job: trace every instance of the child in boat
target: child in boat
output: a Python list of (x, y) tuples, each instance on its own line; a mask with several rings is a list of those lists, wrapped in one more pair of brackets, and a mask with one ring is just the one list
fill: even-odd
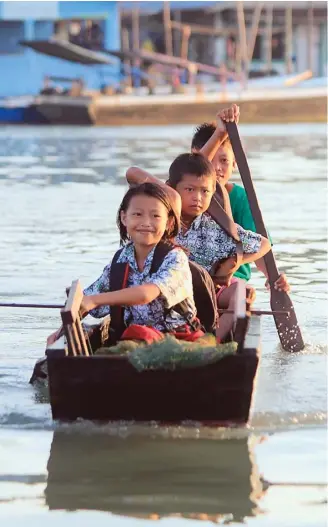
[[(175, 197), (177, 208), (181, 197), (182, 210), (181, 215), (181, 227), (176, 239), (177, 243), (189, 251), (191, 260), (201, 265), (210, 271), (213, 265), (217, 265), (221, 261), (230, 275), (236, 266), (236, 258), (237, 246), (235, 240), (228, 235), (206, 212), (209, 206), (216, 187), (216, 174), (212, 165), (203, 155), (186, 153), (179, 156), (174, 160), (169, 170), (169, 178), (167, 183), (171, 188), (170, 194), (174, 194), (174, 190), (180, 195)], [(246, 231), (238, 225), (237, 230), (243, 246), (243, 262), (252, 262), (266, 254), (270, 249), (270, 244), (268, 240), (257, 233)], [(226, 285), (217, 284), (218, 288), (218, 308), (233, 310), (234, 307), (236, 288), (230, 279)], [(217, 331), (218, 340), (223, 340), (232, 328), (233, 318), (232, 314), (226, 313), (220, 317), (220, 325)], [(157, 179), (143, 171), (133, 167), (127, 171), (127, 180), (132, 184), (138, 181), (148, 179), (157, 182), (162, 185)]]
[[(201, 152), (213, 165), (216, 173), (217, 179), (227, 190), (230, 202), (232, 216), (234, 221), (244, 229), (256, 232), (256, 229), (250, 208), (246, 192), (244, 188), (229, 181), (237, 165), (234, 156), (231, 144), (225, 126), (225, 122), (239, 122), (240, 108), (235, 104), (230, 107), (221, 111), (217, 115), (217, 123), (211, 123), (205, 122), (197, 127), (193, 136), (191, 144), (191, 152)], [(251, 268), (249, 263), (243, 263), (233, 275), (248, 282), (251, 277)], [(275, 284), (276, 289), (288, 292), (290, 289), (286, 276), (283, 272), (279, 277)], [(262, 258), (255, 261), (256, 266), (265, 276), (267, 280), (266, 285), (268, 288), (268, 276), (264, 260)]]
[[(202, 154), (192, 154), (186, 153), (177, 157), (170, 166), (168, 184), (177, 191), (181, 198), (182, 205), (181, 222), (181, 227), (176, 239), (177, 243), (190, 251), (190, 259), (203, 266), (209, 271), (215, 267), (218, 271), (214, 272), (218, 279), (214, 278), (218, 290), (217, 295), (218, 307), (222, 309), (234, 310), (236, 295), (236, 279), (231, 277), (237, 266), (237, 248), (236, 241), (223, 230), (210, 216), (207, 212), (216, 187), (216, 174), (212, 165)], [(237, 224), (237, 231), (243, 248), (242, 263), (252, 262), (264, 256), (270, 249), (270, 243), (267, 239), (252, 231), (247, 231)], [(226, 313), (221, 316), (217, 334), (218, 340), (223, 340), (232, 328), (233, 322), (233, 315)], [(220, 279), (226, 272), (229, 281), (222, 283)]]
[[(123, 249), (116, 263), (128, 263), (127, 287), (116, 291), (110, 290), (111, 263), (105, 267), (100, 277), (91, 285), (85, 289), (81, 309), (83, 315), (89, 313), (96, 318), (103, 317), (111, 313), (111, 306), (124, 306), (124, 319), (128, 334), (123, 334), (124, 338), (138, 338), (138, 326), (142, 341), (146, 330), (140, 326), (149, 326), (159, 332), (168, 332), (187, 340), (194, 340), (205, 334), (191, 325), (186, 324), (186, 320), (196, 321), (196, 309), (193, 297), (192, 277), (187, 256), (182, 248), (174, 247), (167, 253), (156, 272), (150, 273), (155, 249), (161, 241), (169, 245), (179, 231), (180, 223), (170, 201), (168, 192), (163, 187), (150, 183), (145, 183), (128, 191), (124, 197), (119, 209), (117, 219)], [(187, 311), (186, 316), (180, 315), (173, 307), (184, 301)], [(47, 345), (51, 344), (59, 336), (57, 332), (48, 339)], [(133, 324), (134, 334), (130, 332)]]

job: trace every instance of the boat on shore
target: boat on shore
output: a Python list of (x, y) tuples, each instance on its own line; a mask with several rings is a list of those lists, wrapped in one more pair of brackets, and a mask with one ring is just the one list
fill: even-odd
[(213, 426), (245, 425), (248, 421), (251, 409), (257, 371), (260, 358), (260, 317), (251, 315), (246, 309), (245, 298), (238, 303), (235, 314), (235, 329), (232, 340), (236, 342), (235, 352), (219, 355), (215, 360), (179, 367), (170, 367), (146, 368), (140, 371), (132, 364), (127, 354), (98, 354), (97, 350), (104, 347), (108, 341), (110, 322), (108, 318), (89, 330), (87, 338), (82, 329), (79, 313), (83, 293), (80, 285), (77, 281), (72, 284), (65, 306), (61, 312), (63, 323), (64, 335), (46, 349), (46, 360), (36, 365), (31, 381), (33, 384), (37, 379), (48, 377), (49, 395), (53, 419), (64, 421), (72, 421), (82, 419), (100, 422), (109, 421), (159, 422), (166, 424), (178, 424), (191, 421)]

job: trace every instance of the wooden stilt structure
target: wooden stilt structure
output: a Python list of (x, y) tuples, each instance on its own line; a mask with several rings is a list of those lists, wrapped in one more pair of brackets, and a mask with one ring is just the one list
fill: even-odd
[(266, 50), (266, 66), (267, 72), (270, 72), (272, 68), (272, 34), (273, 12), (273, 6), (272, 4), (268, 2), (266, 6), (266, 36), (265, 40)]
[(186, 60), (188, 59), (188, 55), (189, 39), (191, 34), (191, 30), (189, 26), (184, 26), (183, 30), (182, 31), (181, 42), (181, 46), (180, 55), (182, 59)]
[(254, 52), (257, 34), (258, 34), (259, 24), (263, 7), (264, 3), (265, 2), (258, 2), (255, 7), (253, 15), (252, 24), (247, 41), (248, 57), (248, 61), (251, 62)]
[(307, 37), (308, 35), (307, 48), (308, 68), (309, 70), (313, 70), (313, 9), (312, 2), (309, 2), (308, 15), (308, 24)]
[[(140, 49), (140, 39), (139, 18), (139, 8), (137, 4), (133, 9), (132, 14), (132, 38), (133, 50), (135, 51), (139, 51)], [(139, 66), (139, 63), (138, 59), (134, 59), (134, 66)]]
[[(125, 59), (127, 60), (124, 60), (126, 79), (126, 87), (131, 88), (132, 86), (131, 66), (131, 62), (129, 59)], [(121, 33), (122, 35), (122, 50), (128, 53), (130, 51), (129, 34), (128, 30), (125, 28), (123, 28)]]
[(166, 54), (170, 56), (173, 56), (172, 33), (171, 17), (170, 12), (170, 4), (168, 1), (164, 1), (163, 12), (164, 31), (165, 33), (165, 42)]
[(293, 70), (292, 61), (292, 6), (287, 6), (285, 10), (285, 68), (286, 74), (291, 74)]
[(247, 44), (246, 29), (244, 13), (244, 8), (243, 1), (237, 1), (237, 14), (239, 37), (240, 61), (243, 87), (246, 88), (247, 84), (248, 76), (248, 63)]

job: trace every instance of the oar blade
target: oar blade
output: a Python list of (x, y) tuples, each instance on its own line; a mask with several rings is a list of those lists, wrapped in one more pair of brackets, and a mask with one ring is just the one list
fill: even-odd
[[(293, 304), (289, 296), (286, 292), (281, 291), (271, 288), (271, 300), (270, 302), (277, 330), (282, 347), (285, 351), (294, 352), (300, 352), (304, 347), (304, 343), (297, 319)], [(289, 311), (288, 317), (287, 315), (276, 313), (276, 311), (283, 311)]]

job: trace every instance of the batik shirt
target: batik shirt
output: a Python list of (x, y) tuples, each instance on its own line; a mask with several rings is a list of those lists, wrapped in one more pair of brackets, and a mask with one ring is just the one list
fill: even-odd
[[(194, 220), (187, 232), (182, 233), (181, 229), (176, 239), (177, 243), (190, 251), (190, 259), (209, 270), (216, 261), (232, 256), (236, 254), (236, 243), (208, 214), (203, 213)], [(254, 232), (245, 230), (237, 224), (238, 234), (242, 243), (244, 253), (251, 254), (258, 252), (261, 244), (261, 236)]]
[[(196, 311), (193, 296), (192, 278), (187, 256), (182, 249), (172, 249), (165, 257), (161, 265), (156, 273), (150, 274), (155, 247), (149, 254), (146, 259), (143, 271), (139, 271), (135, 256), (134, 245), (130, 243), (125, 246), (118, 259), (118, 263), (129, 263), (129, 273), (127, 287), (149, 284), (157, 285), (160, 290), (160, 296), (148, 304), (144, 305), (126, 306), (124, 310), (124, 317), (126, 325), (136, 324), (152, 326), (161, 331), (172, 331), (185, 324), (185, 319), (171, 308), (183, 300), (187, 300), (191, 315), (195, 317)], [(110, 275), (111, 263), (105, 267), (101, 276), (91, 285), (84, 290), (84, 295), (90, 295), (109, 292), (110, 286)], [(110, 306), (101, 306), (90, 311), (91, 315), (97, 318), (103, 317), (110, 314)], [(171, 310), (165, 313), (165, 309)]]

